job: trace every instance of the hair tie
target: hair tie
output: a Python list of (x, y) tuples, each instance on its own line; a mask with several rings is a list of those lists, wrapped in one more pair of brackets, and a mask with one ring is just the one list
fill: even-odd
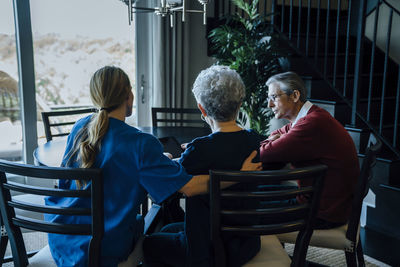
[(119, 105), (115, 105), (107, 108), (106, 107), (102, 107), (101, 106), (100, 111), (104, 110), (108, 112), (108, 113), (116, 109), (116, 107), (117, 109)]

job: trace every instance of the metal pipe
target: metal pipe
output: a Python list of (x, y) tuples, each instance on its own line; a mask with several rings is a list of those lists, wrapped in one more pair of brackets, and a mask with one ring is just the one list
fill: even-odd
[(182, 22), (185, 22), (186, 18), (186, 0), (183, 0), (182, 7)]
[(203, 16), (203, 24), (206, 25), (207, 23), (207, 14), (206, 10), (207, 12), (207, 7), (205, 3), (203, 6), (203, 13), (204, 11)]
[(319, 39), (319, 30), (320, 14), (321, 4), (321, 0), (318, 0), (317, 13), (316, 30), (316, 34), (315, 45), (314, 62), (316, 66), (318, 61), (318, 57)]
[(285, 7), (285, 0), (282, 0), (281, 13), (281, 32), (285, 31), (284, 30), (284, 23)]
[(293, 0), (290, 0), (290, 15), (289, 20), (290, 18), (289, 23), (289, 40), (293, 39), (292, 38), (292, 27), (293, 11)]
[(306, 56), (308, 56), (309, 44), (309, 37), (310, 25), (311, 9), (311, 0), (308, 0), (308, 4), (307, 17), (307, 22), (306, 39)]
[(384, 106), (385, 100), (386, 83), (387, 75), (387, 70), (389, 57), (389, 53), (391, 36), (392, 23), (393, 13), (393, 9), (390, 9), (389, 17), (389, 21), (387, 35), (385, 58), (384, 69), (382, 86), (381, 103), (381, 109), (379, 127), (379, 132), (382, 133), (383, 127)]
[(356, 123), (356, 119), (358, 103), (360, 83), (361, 69), (363, 57), (362, 58), (363, 52), (363, 38), (365, 31), (365, 22), (366, 4), (366, 0), (361, 0), (359, 4), (359, 12), (357, 24), (357, 34), (356, 51), (355, 70), (354, 75), (353, 98), (352, 102), (351, 123), (354, 127)]
[(346, 41), (345, 60), (344, 78), (343, 91), (343, 95), (346, 96), (347, 94), (347, 78), (348, 70), (349, 52), (349, 47), (350, 29), (351, 18), (352, 6), (352, 0), (349, 0), (348, 5), (348, 17), (347, 24)]
[(263, 15), (266, 16), (266, 15), (267, 11), (266, 13), (267, 7), (268, 2), (266, 1), (264, 1), (264, 6)]
[(395, 117), (394, 123), (393, 142), (393, 146), (397, 148), (397, 144), (398, 128), (400, 121), (399, 123), (400, 103), (400, 67), (399, 69), (398, 78), (397, 89), (396, 98)]
[(367, 118), (368, 122), (370, 119), (370, 112), (372, 93), (373, 77), (374, 71), (375, 57), (376, 45), (377, 33), (377, 29), (378, 23), (380, 2), (378, 0), (376, 5), (375, 12), (376, 10), (375, 15), (374, 25), (373, 40), (371, 50), (371, 58), (370, 75), (369, 80), (368, 99)]
[(131, 25), (132, 17), (132, 0), (129, 0), (128, 3), (128, 15), (129, 25)]
[(272, 16), (271, 21), (272, 25), (275, 25), (276, 23), (276, 12), (275, 14), (276, 10), (277, 0), (272, 0), (272, 4), (271, 8)]
[(302, 0), (299, 0), (299, 4), (298, 19), (297, 37), (297, 48), (301, 47), (300, 46), (300, 37), (301, 21), (301, 16), (302, 4)]
[(327, 67), (327, 63), (328, 47), (329, 43), (328, 42), (329, 28), (329, 24), (330, 6), (330, 0), (328, 0), (327, 12), (326, 23), (326, 28), (325, 45), (324, 63), (323, 72), (323, 74), (326, 79)]
[(336, 87), (336, 83), (337, 65), (337, 59), (339, 36), (340, 15), (341, 4), (341, 0), (338, 0), (337, 13), (336, 29), (335, 40), (335, 46), (334, 59), (334, 63), (333, 82), (333, 87)]

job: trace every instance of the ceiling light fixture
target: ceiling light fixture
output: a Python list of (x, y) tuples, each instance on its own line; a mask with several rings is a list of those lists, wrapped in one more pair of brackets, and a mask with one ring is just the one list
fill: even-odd
[(202, 6), (202, 10), (193, 10), (187, 9), (188, 0), (160, 0), (160, 6), (153, 8), (142, 7), (138, 7), (134, 4), (138, 1), (134, 0), (123, 0), (128, 6), (129, 25), (133, 19), (133, 13), (154, 13), (157, 15), (164, 17), (169, 16), (170, 20), (171, 27), (175, 26), (174, 25), (174, 17), (178, 11), (182, 13), (182, 22), (185, 22), (187, 13), (196, 13), (203, 14), (203, 24), (206, 25), (207, 13), (206, 15), (207, 5), (210, 0), (197, 0)]

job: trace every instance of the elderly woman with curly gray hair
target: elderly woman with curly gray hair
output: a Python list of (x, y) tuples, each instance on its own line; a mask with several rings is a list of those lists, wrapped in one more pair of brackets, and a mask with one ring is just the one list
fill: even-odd
[[(240, 170), (242, 161), (254, 150), (259, 150), (259, 144), (264, 138), (251, 130), (246, 130), (236, 123), (236, 119), (242, 102), (245, 96), (245, 87), (241, 78), (238, 73), (228, 67), (215, 65), (200, 72), (194, 83), (192, 91), (203, 118), (209, 125), (212, 131), (210, 135), (197, 138), (187, 145), (186, 149), (179, 160), (189, 174), (195, 175), (200, 174), (208, 174), (210, 169)], [(161, 231), (146, 238), (144, 244), (144, 250), (146, 266), (213, 266), (213, 261), (211, 253), (209, 215), (209, 197), (208, 194), (186, 198), (186, 213), (184, 222), (167, 225)], [(260, 237), (246, 237), (230, 236), (224, 238), (228, 266), (240, 266), (244, 264), (257, 254), (260, 248)], [(232, 186), (242, 186), (238, 184)]]

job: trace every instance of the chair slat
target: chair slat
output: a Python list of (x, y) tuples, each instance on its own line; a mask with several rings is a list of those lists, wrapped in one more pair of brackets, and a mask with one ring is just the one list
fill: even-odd
[(72, 121), (70, 122), (54, 123), (50, 123), (49, 126), (51, 127), (62, 126), (71, 125), (75, 124), (76, 121)]
[(11, 219), (16, 226), (32, 230), (45, 232), (52, 233), (64, 234), (79, 235), (92, 235), (91, 224), (70, 224), (52, 223), (44, 221), (28, 218), (16, 217)]
[(225, 190), (221, 192), (221, 197), (222, 199), (227, 198), (257, 198), (270, 199), (268, 198), (274, 199), (278, 197), (281, 198), (291, 198), (298, 195), (312, 193), (314, 188), (310, 187), (302, 187), (304, 188), (300, 188), (293, 190), (294, 189), (288, 190), (264, 191), (241, 192), (235, 191), (225, 191)]
[(269, 217), (277, 215), (289, 215), (295, 213), (306, 212), (309, 210), (310, 206), (309, 204), (300, 204), (302, 205), (288, 206), (276, 208), (272, 208), (248, 209), (234, 209), (236, 210), (225, 209), (221, 210), (221, 215), (223, 215), (232, 216), (232, 215), (236, 216), (240, 215), (245, 216), (257, 215), (260, 216), (269, 216)]
[(53, 137), (58, 137), (67, 136), (70, 134), (68, 133), (61, 133), (59, 134), (52, 134)]
[(12, 207), (19, 209), (36, 212), (52, 214), (69, 215), (89, 215), (90, 217), (91, 211), (89, 208), (76, 208), (52, 207), (44, 205), (37, 205), (23, 202), (19, 201), (8, 201), (8, 204)]
[(90, 197), (91, 195), (89, 190), (72, 190), (51, 188), (41, 189), (44, 187), (39, 187), (28, 185), (18, 185), (17, 183), (9, 182), (5, 184), (4, 183), (4, 188), (15, 191), (29, 194), (33, 194), (47, 196), (71, 197)]
[(237, 226), (221, 225), (221, 232), (228, 232), (234, 234), (234, 233), (244, 235), (249, 235), (247, 234), (256, 235), (266, 235), (282, 233), (301, 230), (306, 224), (305, 220), (300, 220), (296, 221), (290, 221), (285, 223), (277, 224), (254, 225), (250, 226)]
[[(1, 169), (5, 172), (17, 175), (50, 179), (81, 180), (90, 180), (94, 177), (96, 177), (101, 173), (100, 169), (69, 168), (50, 167), (42, 166), (36, 166), (24, 164), (17, 163), (13, 163), (2, 160), (0, 160)], [(11, 182), (8, 183), (11, 184)]]
[[(169, 124), (174, 125), (179, 125), (184, 127), (187, 126), (192, 126), (209, 127), (204, 121), (202, 121), (200, 117), (201, 113), (198, 109), (182, 108), (162, 108), (152, 107), (152, 127), (156, 127), (160, 126), (159, 123), (163, 123), (169, 125)], [(198, 116), (195, 118), (194, 117), (194, 115)]]

